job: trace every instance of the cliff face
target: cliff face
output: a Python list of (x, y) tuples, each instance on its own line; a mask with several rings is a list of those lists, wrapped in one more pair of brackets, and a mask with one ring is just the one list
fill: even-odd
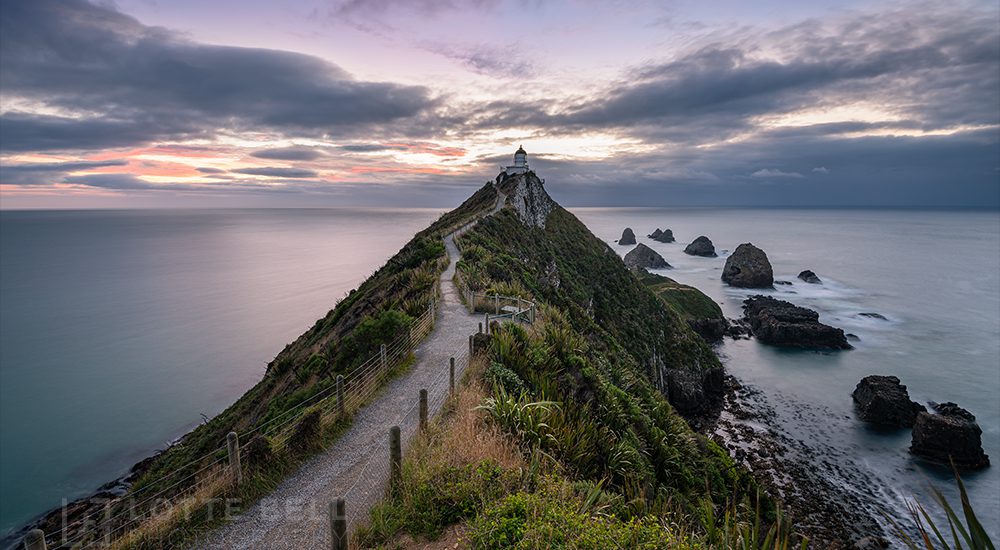
[(546, 221), (552, 210), (558, 206), (545, 190), (542, 182), (534, 172), (530, 171), (522, 174), (507, 175), (503, 173), (497, 176), (496, 183), (497, 189), (506, 195), (506, 205), (514, 209), (522, 223), (529, 227), (545, 228)]

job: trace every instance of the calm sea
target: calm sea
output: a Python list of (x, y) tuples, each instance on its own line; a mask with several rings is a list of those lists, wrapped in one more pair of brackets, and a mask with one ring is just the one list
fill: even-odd
[[(861, 337), (853, 351), (826, 354), (774, 349), (749, 340), (726, 341), (719, 350), (730, 373), (762, 391), (767, 404), (777, 411), (778, 430), (818, 451), (815, 468), (847, 490), (855, 483), (873, 483), (887, 505), (899, 511), (904, 498), (916, 497), (933, 509), (927, 488), (931, 482), (960, 506), (948, 470), (921, 464), (909, 456), (910, 430), (887, 434), (873, 431), (855, 419), (851, 393), (859, 380), (870, 373), (898, 375), (915, 401), (956, 402), (974, 413), (983, 430), (983, 445), (994, 466), (963, 476), (982, 521), (995, 539), (1000, 539), (1000, 212), (975, 212), (840, 210), (622, 209), (574, 209), (575, 214), (622, 255), (630, 248), (613, 244), (626, 226), (633, 228), (639, 240), (659, 251), (674, 268), (658, 272), (702, 290), (721, 304), (727, 317), (740, 317), (743, 298), (761, 292), (731, 289), (719, 280), (726, 256), (739, 244), (748, 241), (765, 250), (774, 268), (775, 278), (793, 282), (770, 293), (776, 297), (817, 310), (821, 320)], [(706, 235), (714, 242), (720, 258), (691, 257), (681, 250), (699, 235)], [(672, 229), (678, 243), (660, 244), (643, 237), (657, 228)], [(821, 286), (806, 284), (795, 277), (804, 269), (812, 269), (825, 283)], [(888, 322), (857, 315), (871, 311), (886, 316)]]
[[(9, 530), (64, 499), (79, 496), (126, 472), (129, 466), (226, 407), (262, 376), (266, 362), (444, 210), (333, 209), (329, 210), (249, 210), (0, 212), (0, 528)], [(925, 492), (928, 481), (947, 487), (945, 472), (916, 463), (908, 455), (909, 433), (875, 434), (853, 419), (850, 392), (861, 377), (874, 373), (899, 375), (916, 400), (956, 401), (978, 416), (987, 452), (1000, 463), (1000, 214), (963, 212), (691, 209), (573, 209), (599, 237), (612, 242), (629, 225), (641, 236), (658, 227), (672, 229), (682, 245), (647, 242), (676, 267), (666, 274), (699, 288), (720, 302), (729, 316), (737, 316), (744, 293), (723, 287), (718, 277), (725, 259), (692, 258), (681, 253), (683, 244), (705, 233), (721, 252), (749, 240), (769, 253), (777, 277), (793, 281), (801, 269), (813, 269), (825, 282), (822, 288), (798, 283), (775, 292), (784, 298), (819, 310), (824, 321), (861, 336), (856, 350), (835, 354), (781, 352), (750, 341), (728, 342), (720, 349), (732, 373), (760, 390), (778, 413), (782, 429), (828, 451), (830, 459), (865, 469), (881, 484), (888, 500)], [(991, 532), (1000, 535), (1000, 464), (965, 478)], [(888, 322), (858, 317), (859, 312), (879, 312)]]
[(134, 463), (224, 409), (260, 379), (268, 361), (374, 271), (444, 210), (335, 209), (331, 210), (213, 210), (0, 212), (0, 505), (0, 525), (5, 531), (70, 498), (82, 495), (123, 474)]

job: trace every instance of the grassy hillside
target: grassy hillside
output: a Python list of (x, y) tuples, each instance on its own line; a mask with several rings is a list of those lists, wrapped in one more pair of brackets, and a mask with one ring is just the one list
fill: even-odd
[(724, 315), (719, 305), (709, 297), (697, 289), (693, 287), (679, 283), (668, 277), (648, 272), (638, 273), (639, 279), (652, 291), (662, 299), (683, 319), (689, 320), (724, 319)]
[[(405, 484), (373, 514), (373, 525), (360, 536), (362, 545), (398, 544), (401, 538), (433, 538), (464, 532), (464, 544), (480, 548), (521, 548), (698, 547), (723, 543), (722, 537), (766, 531), (751, 525), (778, 525), (776, 510), (750, 479), (715, 443), (695, 433), (654, 386), (649, 363), (655, 352), (666, 367), (700, 372), (720, 365), (709, 347), (689, 329), (682, 315), (625, 268), (620, 258), (567, 211), (554, 204), (543, 226), (525, 222), (514, 201), (510, 207), (482, 221), (460, 238), (463, 252), (458, 268), (472, 288), (518, 295), (541, 303), (539, 322), (528, 327), (509, 323), (495, 326), (480, 369), (471, 373), (471, 394), (455, 410), (459, 432), (445, 427), (409, 458)], [(525, 196), (505, 180), (499, 186), (508, 195)], [(726, 516), (731, 524), (723, 530), (715, 523)], [(476, 455), (479, 441), (490, 451)], [(539, 211), (526, 203), (525, 210)]]

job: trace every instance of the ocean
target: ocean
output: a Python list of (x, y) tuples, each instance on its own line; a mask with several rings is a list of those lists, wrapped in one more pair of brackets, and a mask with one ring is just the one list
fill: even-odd
[[(0, 218), (0, 527), (5, 531), (62, 502), (85, 494), (126, 472), (130, 466), (229, 405), (261, 377), (269, 360), (446, 209), (352, 209), (300, 210), (2, 211)], [(795, 283), (771, 292), (778, 297), (820, 311), (821, 320), (861, 337), (853, 351), (830, 353), (779, 350), (751, 341), (726, 341), (718, 349), (730, 373), (756, 389), (777, 413), (775, 427), (823, 451), (826, 460), (862, 471), (891, 505), (913, 496), (929, 503), (927, 485), (933, 483), (955, 500), (947, 471), (920, 463), (908, 455), (909, 431), (885, 433), (873, 431), (854, 418), (850, 392), (868, 374), (897, 374), (917, 401), (954, 401), (976, 414), (993, 467), (964, 477), (981, 517), (994, 537), (1000, 537), (1000, 249), (1000, 213), (962, 211), (571, 208), (601, 238), (623, 254), (629, 249), (613, 243), (627, 226), (675, 267), (661, 273), (699, 288), (721, 304), (728, 317), (737, 317), (746, 291), (726, 288), (719, 279), (726, 252), (747, 241), (767, 251), (778, 278)], [(682, 253), (684, 245), (703, 233), (714, 241), (720, 258), (695, 258)], [(656, 228), (672, 229), (679, 243), (661, 244), (642, 237)], [(824, 280), (823, 286), (803, 284), (794, 275), (810, 268)], [(859, 316), (863, 311), (880, 313), (886, 321)]]

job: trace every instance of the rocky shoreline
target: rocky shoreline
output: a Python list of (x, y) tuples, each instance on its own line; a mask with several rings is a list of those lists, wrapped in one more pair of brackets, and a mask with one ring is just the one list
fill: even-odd
[[(886, 531), (879, 520), (883, 513), (890, 513), (877, 505), (882, 497), (875, 489), (875, 481), (863, 472), (839, 465), (824, 456), (829, 450), (815, 448), (776, 429), (777, 412), (768, 404), (761, 390), (740, 383), (733, 375), (726, 375), (723, 400), (714, 417), (701, 417), (694, 422), (702, 432), (728, 451), (735, 461), (750, 472), (756, 482), (781, 503), (787, 513), (792, 517), (798, 531), (810, 538), (810, 548), (870, 550), (889, 547)], [(825, 473), (831, 472), (841, 479), (852, 479), (854, 491), (846, 491)]]

